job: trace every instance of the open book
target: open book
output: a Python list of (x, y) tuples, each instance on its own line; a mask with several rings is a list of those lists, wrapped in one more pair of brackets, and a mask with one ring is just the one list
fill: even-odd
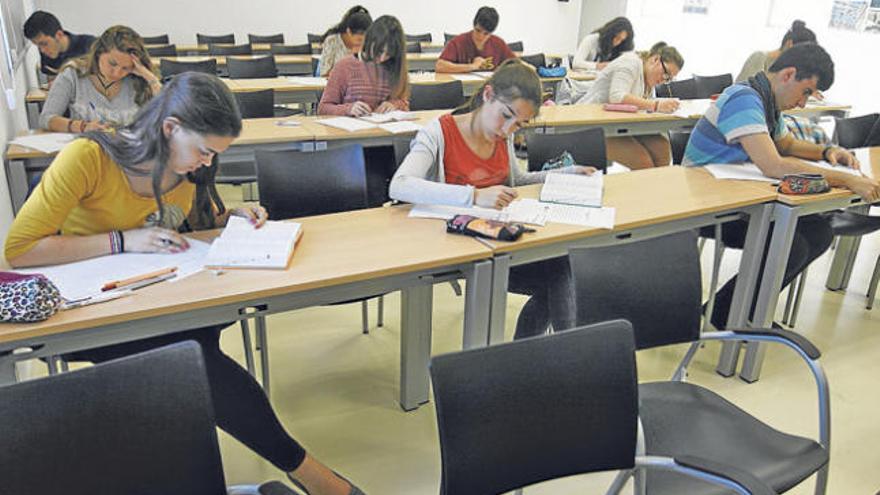
[(218, 238), (212, 243), (204, 266), (226, 268), (260, 268), (285, 269), (288, 265), (296, 243), (302, 232), (302, 227), (300, 223), (270, 221), (258, 229), (254, 228), (247, 219), (240, 217), (230, 217), (226, 227)]
[(546, 175), (539, 199), (543, 202), (573, 205), (578, 206), (601, 207), (603, 192), (603, 174), (597, 173), (591, 175), (550, 173)]

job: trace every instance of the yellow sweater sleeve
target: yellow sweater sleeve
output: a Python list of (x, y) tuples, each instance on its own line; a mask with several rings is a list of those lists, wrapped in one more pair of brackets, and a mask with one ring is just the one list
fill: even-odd
[(93, 190), (100, 180), (100, 168), (101, 152), (97, 143), (84, 139), (77, 139), (63, 149), (45, 172), (41, 180), (15, 218), (7, 236), (5, 247), (5, 255), (7, 260), (20, 256), (28, 251), (42, 238), (60, 233), (62, 227), (70, 212)]

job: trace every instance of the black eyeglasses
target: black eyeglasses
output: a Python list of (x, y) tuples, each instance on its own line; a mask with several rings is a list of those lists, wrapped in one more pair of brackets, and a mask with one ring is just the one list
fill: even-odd
[(659, 59), (663, 72), (663, 79), (665, 83), (667, 83), (673, 80), (674, 76), (669, 72), (662, 58)]

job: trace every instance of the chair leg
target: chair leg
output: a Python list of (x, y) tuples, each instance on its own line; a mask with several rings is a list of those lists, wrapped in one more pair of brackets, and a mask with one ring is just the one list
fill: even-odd
[(878, 282), (880, 282), (880, 257), (878, 257), (871, 280), (869, 286), (867, 296), (868, 300), (867, 301), (866, 309), (871, 310), (875, 299), (878, 287)]
[(460, 284), (458, 280), (451, 280), (449, 283), (451, 286), (456, 296), (460, 297), (462, 294), (462, 289)]
[(633, 474), (633, 470), (620, 470), (606, 492), (606, 495), (616, 495), (620, 494), (625, 487), (627, 482), (631, 478)]
[(256, 376), (254, 358), (254, 354), (248, 320), (241, 320), (240, 323), (243, 342), (243, 347), (247, 370), (251, 376)]
[(698, 240), (698, 250), (701, 255), (706, 242), (706, 238), (702, 237)]
[(721, 240), (721, 225), (715, 225), (715, 244), (713, 260), (713, 265), (709, 293), (709, 298), (706, 304), (706, 309), (704, 317), (702, 332), (708, 332), (714, 307), (715, 299), (720, 273), (720, 267), (724, 251), (724, 246)]
[(827, 462), (824, 467), (819, 470), (816, 475), (815, 495), (825, 495), (827, 488), (829, 466)]
[(266, 332), (266, 316), (256, 316), (256, 342), (260, 351), (262, 378), (262, 386), (267, 397), (270, 397), (270, 378), (269, 355), (268, 342)]
[(523, 490), (522, 488), (518, 488), (512, 493), (515, 495), (523, 495)]
[(69, 371), (69, 364), (64, 358), (59, 356), (59, 366), (61, 373), (65, 373)]
[(46, 357), (46, 362), (48, 370), (48, 374), (51, 376), (58, 375), (58, 363), (59, 357), (55, 355)]
[(367, 301), (365, 300), (361, 302), (362, 316), (362, 334), (369, 334), (369, 329), (368, 308)]
[(378, 314), (377, 321), (377, 327), (384, 327), (384, 295), (380, 295), (378, 298), (378, 306), (377, 310)]
[(788, 288), (785, 306), (783, 311), (783, 315), (781, 321), (782, 324), (789, 325), (790, 319), (796, 291), (797, 286), (800, 281), (800, 277), (797, 277)]
[(800, 276), (796, 294), (792, 311), (789, 321), (789, 327), (794, 327), (795, 326), (800, 307), (805, 286), (809, 267), (808, 267), (803, 270)]

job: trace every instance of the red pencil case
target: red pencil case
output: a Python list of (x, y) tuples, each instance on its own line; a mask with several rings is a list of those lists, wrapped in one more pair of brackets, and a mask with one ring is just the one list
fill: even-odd
[(603, 105), (603, 109), (607, 111), (634, 113), (638, 112), (639, 108), (635, 105), (629, 104), (620, 104), (608, 103)]

